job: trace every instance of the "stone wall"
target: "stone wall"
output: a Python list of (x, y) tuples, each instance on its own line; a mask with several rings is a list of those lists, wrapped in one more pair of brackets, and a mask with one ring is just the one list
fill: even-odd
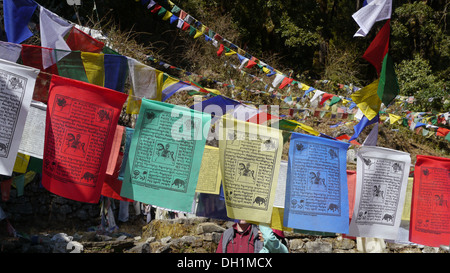
[(13, 223), (19, 226), (23, 224), (30, 224), (34, 225), (38, 228), (53, 225), (76, 223), (83, 223), (86, 225), (97, 225), (100, 212), (100, 208), (98, 204), (92, 204), (74, 201), (53, 194), (46, 190), (40, 183), (39, 175), (37, 174), (32, 181), (25, 186), (22, 195), (18, 197), (18, 192), (16, 188), (11, 185), (10, 193), (8, 201), (0, 201), (0, 206), (6, 214), (9, 220)]
[[(141, 217), (139, 221), (128, 225), (138, 225), (137, 229), (140, 234), (129, 234), (118, 232), (111, 234), (100, 233), (96, 231), (89, 231), (88, 227), (100, 225), (100, 204), (90, 204), (69, 200), (51, 193), (39, 185), (39, 177), (36, 178), (26, 186), (22, 196), (17, 196), (16, 188), (11, 188), (10, 199), (6, 202), (0, 201), (0, 205), (15, 228), (20, 231), (25, 227), (37, 230), (53, 230), (54, 233), (29, 234), (27, 238), (21, 237), (0, 242), (2, 252), (51, 252), (110, 252), (151, 253), (211, 253), (215, 252), (223, 231), (231, 226), (233, 222), (217, 220), (201, 217), (196, 217), (161, 220), (152, 220), (147, 225)], [(316, 236), (298, 233), (285, 232), (290, 253), (359, 253), (356, 240), (346, 238), (340, 235), (324, 236)], [(435, 248), (424, 246), (386, 243), (386, 247), (381, 250), (387, 253), (429, 253), (448, 252), (448, 248)], [(134, 216), (134, 208), (130, 207), (130, 217)], [(118, 202), (114, 212), (117, 220)], [(58, 231), (57, 226), (64, 227), (63, 231)], [(3, 226), (5, 220), (0, 222)], [(1, 235), (4, 231), (2, 226)]]

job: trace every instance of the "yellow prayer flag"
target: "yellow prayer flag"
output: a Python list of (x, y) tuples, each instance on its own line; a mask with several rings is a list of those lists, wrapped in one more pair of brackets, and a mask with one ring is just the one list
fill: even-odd
[(395, 123), (401, 119), (401, 116), (396, 115), (389, 113), (390, 123), (390, 124), (394, 124)]
[(305, 84), (302, 84), (301, 90), (302, 89), (304, 91), (308, 90), (308, 89), (311, 87)]
[(25, 173), (27, 169), (29, 163), (30, 157), (29, 155), (21, 154), (23, 153), (18, 153), (16, 157), (16, 158), (13, 170), (15, 172), (21, 173)]
[(81, 52), (81, 57), (83, 64), (89, 83), (103, 87), (104, 85), (105, 74), (104, 69), (104, 54), (87, 52)]
[(126, 114), (139, 114), (139, 112), (141, 104), (141, 99), (138, 98), (133, 96), (133, 90), (131, 87), (129, 91), (129, 96), (127, 102)]
[(230, 56), (236, 54), (236, 52), (232, 50), (230, 50), (230, 51), (225, 53), (226, 56)]
[(203, 34), (200, 30), (196, 29), (196, 34), (194, 35), (194, 39), (198, 38), (199, 37)]
[(203, 88), (209, 92), (214, 93), (212, 94), (220, 95), (221, 94), (219, 90), (215, 89), (205, 88)]
[(298, 124), (301, 129), (311, 134), (317, 136), (321, 134), (315, 130), (311, 127), (301, 123), (295, 120), (288, 120), (291, 122)]
[(358, 107), (369, 120), (372, 120), (378, 113), (381, 107), (381, 101), (377, 93), (379, 81), (378, 79), (373, 82), (357, 91), (351, 95), (352, 100), (356, 103)]
[(196, 188), (196, 192), (212, 194), (219, 194), (222, 177), (221, 179), (220, 164), (220, 153), (219, 148), (207, 145), (205, 145), (197, 184)]
[(401, 219), (404, 220), (409, 221), (410, 219), (411, 209), (412, 191), (414, 179), (413, 177), (408, 177), (408, 181), (405, 198), (402, 216)]
[(271, 70), (264, 66), (263, 69), (262, 67), (263, 72), (267, 74), (271, 72)]
[(163, 17), (162, 20), (166, 21), (167, 20), (173, 15), (170, 11), (167, 11)]

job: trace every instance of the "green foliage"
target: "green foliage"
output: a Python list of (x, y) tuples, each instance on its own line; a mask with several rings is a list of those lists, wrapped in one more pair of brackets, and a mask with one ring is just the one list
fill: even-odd
[(428, 111), (432, 109), (439, 111), (450, 111), (449, 107), (444, 105), (444, 101), (450, 97), (448, 91), (445, 87), (444, 81), (437, 78), (432, 72), (431, 66), (427, 60), (417, 54), (414, 59), (402, 61), (397, 67), (397, 73), (400, 89), (400, 94), (407, 96), (415, 96), (415, 104), (410, 104), (411, 110), (418, 111)]

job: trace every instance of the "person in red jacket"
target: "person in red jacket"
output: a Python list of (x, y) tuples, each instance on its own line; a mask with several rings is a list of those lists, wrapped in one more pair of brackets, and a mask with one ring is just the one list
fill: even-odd
[(239, 220), (231, 227), (224, 231), (222, 235), (217, 248), (216, 253), (259, 253), (263, 246), (262, 238), (260, 235), (259, 230), (257, 225), (251, 224), (243, 220)]

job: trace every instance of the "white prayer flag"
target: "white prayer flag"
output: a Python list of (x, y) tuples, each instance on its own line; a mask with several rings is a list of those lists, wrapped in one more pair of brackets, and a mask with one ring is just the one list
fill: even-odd
[(367, 146), (362, 146), (358, 152), (357, 157), (357, 178), (355, 196), (355, 204), (348, 235), (356, 237), (369, 237), (396, 240), (401, 220), (408, 181), (408, 177), (411, 163), (411, 158), (409, 153), (403, 152), (381, 147)]
[(386, 20), (391, 18), (392, 8), (392, 0), (367, 0), (368, 4), (363, 7), (356, 12), (352, 16), (360, 28), (354, 35), (354, 37), (364, 37), (368, 34), (374, 23), (379, 21)]
[(4, 60), (0, 60), (0, 76), (2, 84), (0, 87), (0, 106), (2, 113), (0, 120), (0, 174), (4, 175), (11, 176), (21, 140), (25, 124), (29, 110), (35, 85), (36, 79), (39, 73), (39, 70)]

